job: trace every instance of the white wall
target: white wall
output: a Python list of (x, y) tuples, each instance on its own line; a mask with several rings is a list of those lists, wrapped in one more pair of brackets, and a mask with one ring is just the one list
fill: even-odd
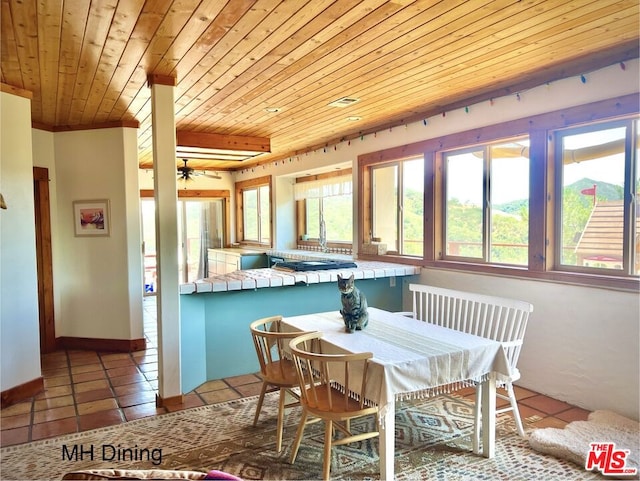
[(597, 288), (558, 284), (549, 282), (498, 277), (434, 269), (423, 269), (419, 282), (441, 287), (524, 300), (534, 305), (518, 366), (522, 375), (519, 385), (590, 410), (609, 409), (631, 418), (639, 419), (640, 389), (640, 308), (638, 294)]
[(128, 332), (127, 339), (138, 339), (144, 336), (143, 306), (142, 302), (143, 282), (142, 234), (139, 189), (139, 173), (137, 153), (137, 129), (126, 128), (122, 129), (123, 145), (122, 167), (124, 174), (124, 199), (125, 215), (126, 231), (126, 259), (129, 315)]
[(293, 180), (285, 177), (277, 177), (273, 183), (273, 191), (274, 206), (277, 213), (273, 221), (274, 225), (274, 239), (273, 246), (277, 249), (295, 249), (297, 245), (295, 220), (296, 218), (296, 204), (294, 199)]
[(9, 208), (0, 211), (0, 390), (1, 392), (41, 377), (40, 363), (39, 326), (34, 211), (33, 174), (30, 100), (5, 93), (0, 93), (0, 183), (0, 190)]
[[(60, 253), (60, 264), (54, 272), (55, 288), (59, 290), (61, 326), (57, 336), (116, 339), (143, 338), (142, 317), (142, 261), (139, 216), (136, 131), (132, 129), (113, 128), (55, 133), (55, 161), (58, 221), (58, 235), (56, 239)], [(74, 237), (72, 201), (108, 199), (110, 203), (111, 228), (109, 237)]]

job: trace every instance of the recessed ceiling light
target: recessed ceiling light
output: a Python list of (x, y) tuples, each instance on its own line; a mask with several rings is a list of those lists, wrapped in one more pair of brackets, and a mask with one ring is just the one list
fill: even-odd
[(280, 111), (282, 109), (278, 107), (268, 107), (264, 109), (264, 110), (269, 113), (276, 113)]
[(342, 97), (328, 104), (329, 106), (336, 107), (345, 107), (353, 104), (359, 101), (360, 100), (359, 98), (349, 97)]
[(346, 118), (348, 119), (346, 120), (351, 121), (358, 121), (362, 119), (362, 117), (358, 116), (351, 116)]

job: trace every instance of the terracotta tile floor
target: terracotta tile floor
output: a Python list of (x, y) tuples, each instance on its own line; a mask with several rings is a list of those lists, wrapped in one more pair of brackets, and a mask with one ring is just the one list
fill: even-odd
[[(154, 405), (157, 386), (157, 343), (155, 298), (144, 298), (145, 332), (148, 341), (146, 350), (132, 353), (116, 353), (85, 351), (60, 351), (42, 356), (42, 369), (45, 387), (45, 391), (32, 398), (0, 410), (1, 447), (117, 424), (144, 417), (256, 395), (260, 392), (261, 382), (255, 375), (247, 375), (207, 382), (185, 395), (183, 404), (166, 408), (158, 408)], [(588, 411), (528, 390), (516, 387), (516, 392), (522, 418), (538, 415), (541, 419), (534, 424), (539, 427), (561, 427), (570, 421), (586, 419)], [(473, 388), (462, 394), (473, 396)], [(505, 404), (498, 399), (498, 406)]]

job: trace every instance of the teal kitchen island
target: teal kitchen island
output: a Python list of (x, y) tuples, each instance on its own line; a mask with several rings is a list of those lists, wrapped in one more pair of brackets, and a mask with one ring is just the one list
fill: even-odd
[(241, 270), (223, 275), (218, 275), (180, 286), (181, 364), (182, 390), (185, 394), (207, 381), (258, 372), (259, 367), (249, 328), (251, 322), (260, 318), (275, 315), (292, 316), (317, 312), (338, 311), (341, 307), (340, 294), (337, 288), (337, 274), (347, 277), (354, 273), (356, 285), (366, 296), (369, 306), (392, 311), (401, 311), (403, 302), (403, 281), (413, 281), (420, 272), (420, 268), (416, 266), (356, 260), (356, 267), (314, 271), (290, 271), (273, 268)]

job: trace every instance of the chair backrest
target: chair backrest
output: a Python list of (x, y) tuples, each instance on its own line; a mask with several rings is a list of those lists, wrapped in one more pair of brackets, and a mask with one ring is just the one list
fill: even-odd
[[(300, 332), (283, 332), (281, 328), (282, 316), (278, 315), (255, 320), (249, 325), (260, 366), (260, 370), (263, 375), (268, 375), (269, 371), (268, 366), (286, 358), (285, 353), (290, 340), (300, 335)], [(286, 367), (281, 363), (279, 363), (280, 369), (284, 369)]]
[(414, 318), (434, 324), (483, 337), (501, 342), (512, 368), (516, 368), (530, 314), (533, 310), (533, 305), (524, 301), (485, 295), (413, 283), (408, 286), (413, 295), (413, 314)]
[[(298, 336), (289, 343), (296, 368), (301, 389), (301, 402), (316, 410), (334, 413), (360, 411), (359, 415), (367, 411), (375, 412), (378, 408), (366, 406), (365, 397), (368, 375), (369, 360), (374, 356), (369, 352), (349, 354), (324, 354), (321, 341), (322, 332), (312, 332)], [(336, 392), (340, 393), (337, 397)]]

